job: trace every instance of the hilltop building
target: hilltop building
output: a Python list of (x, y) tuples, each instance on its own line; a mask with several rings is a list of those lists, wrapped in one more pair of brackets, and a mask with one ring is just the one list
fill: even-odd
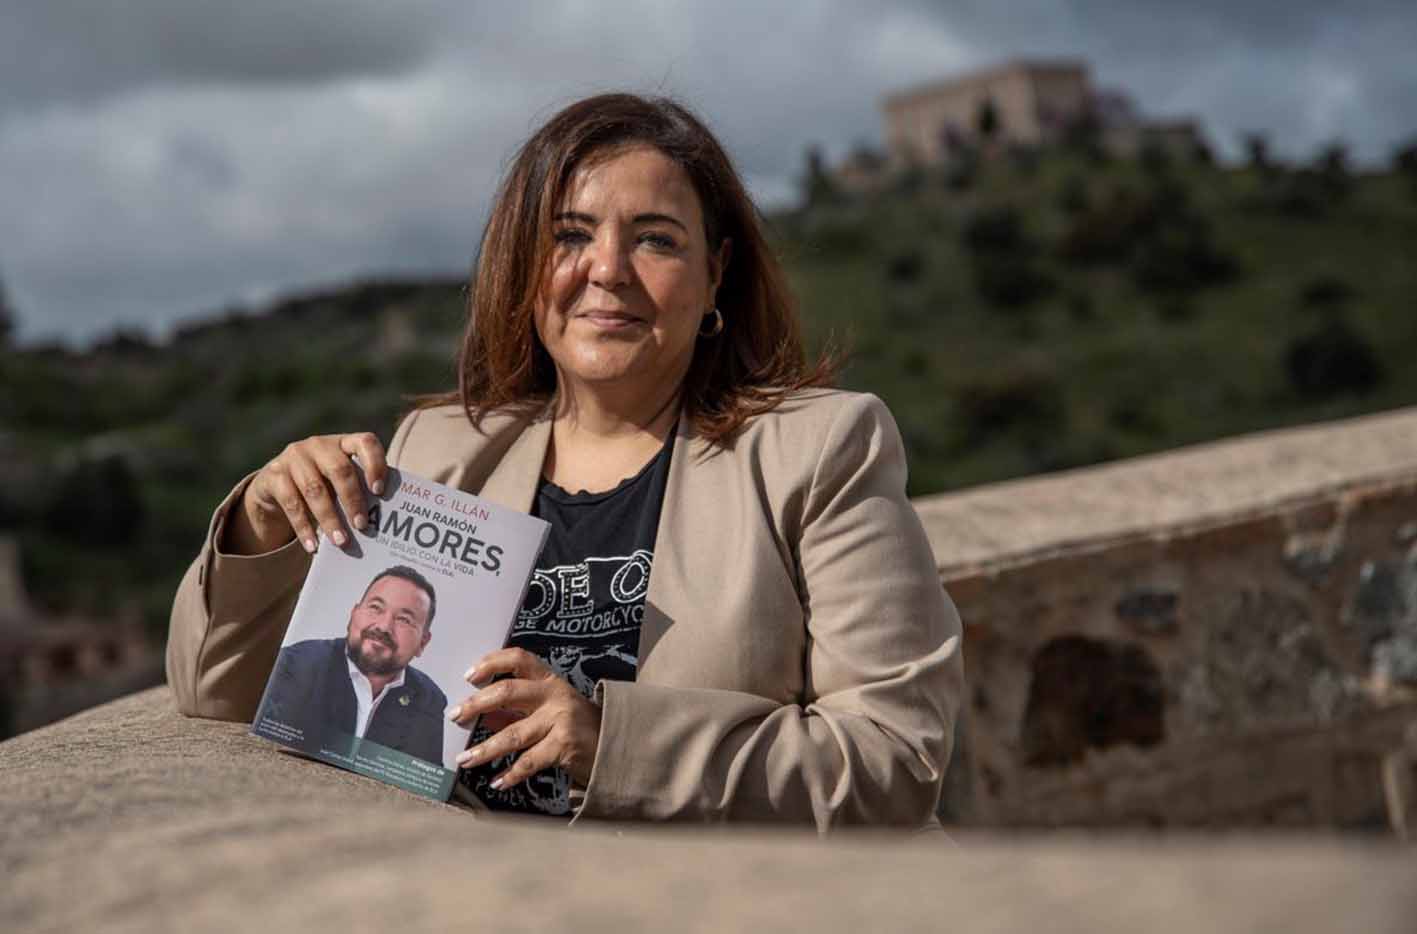
[(880, 104), (886, 126), (885, 153), (871, 154), (858, 150), (833, 172), (838, 185), (851, 192), (874, 189), (890, 172), (909, 167), (942, 165), (968, 154), (992, 155), (1012, 149), (1055, 146), (1073, 137), (1089, 137), (1108, 154), (1124, 158), (1136, 157), (1147, 145), (1155, 145), (1178, 157), (1191, 157), (1203, 147), (1203, 131), (1195, 119), (1154, 120), (1141, 114), (1125, 92), (1094, 87), (1087, 62), (1077, 60), (1018, 60), (914, 87), (887, 96)]
[[(1086, 64), (1073, 61), (1018, 61), (897, 92), (881, 103), (887, 126), (887, 149), (897, 164), (936, 164), (948, 161), (962, 145), (980, 143), (990, 136), (995, 143), (1036, 146), (1060, 141), (1067, 129), (1088, 117), (1094, 97)], [(981, 127), (981, 123), (992, 119), (992, 129)], [(993, 118), (984, 116), (992, 108)]]

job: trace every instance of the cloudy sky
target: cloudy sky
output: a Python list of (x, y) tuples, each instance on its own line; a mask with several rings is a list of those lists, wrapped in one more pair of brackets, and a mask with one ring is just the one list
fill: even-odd
[(1264, 129), (1280, 153), (1305, 158), (1324, 142), (1342, 136), (1361, 160), (1383, 161), (1397, 142), (1417, 135), (1417, 5), (1407, 0), (1189, 0), (1045, 0), (713, 2), (551, 0), (520, 4), (458, 0), (48, 0), (7, 3), (0, 7), (0, 274), (25, 342), (58, 338), (83, 343), (123, 325), (161, 336), (177, 321), (358, 275), (460, 273), (468, 265), (498, 172), (518, 142), (557, 107), (587, 93), (612, 88), (674, 93), (698, 108), (721, 134), (761, 202), (790, 200), (806, 144), (822, 143), (830, 154), (882, 134), (875, 103), (884, 92), (1019, 55), (1085, 57), (1098, 84), (1126, 89), (1149, 115), (1200, 115), (1221, 151), (1235, 152), (1242, 132)]

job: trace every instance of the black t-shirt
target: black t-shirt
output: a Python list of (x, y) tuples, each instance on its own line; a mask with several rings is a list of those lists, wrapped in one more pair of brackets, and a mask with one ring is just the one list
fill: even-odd
[[(532, 513), (550, 522), (550, 532), (507, 644), (534, 653), (589, 698), (600, 679), (635, 680), (640, 630), (673, 439), (672, 433), (661, 451), (636, 475), (603, 493), (571, 493), (543, 480)], [(563, 816), (570, 813), (570, 778), (563, 768), (546, 769), (516, 786), (495, 791), (489, 783), (513, 763), (510, 756), (460, 772), (458, 780), (491, 809)], [(480, 743), (492, 734), (478, 725), (468, 744)]]

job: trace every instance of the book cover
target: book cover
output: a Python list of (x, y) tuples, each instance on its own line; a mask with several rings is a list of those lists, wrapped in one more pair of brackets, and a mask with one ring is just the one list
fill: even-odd
[(467, 742), (469, 731), (448, 720), (447, 710), (476, 692), (462, 676), (481, 656), (504, 645), (549, 528), (545, 522), (494, 504), (462, 491), (390, 468), (382, 497), (366, 491), (369, 521), (363, 532), (346, 523), (349, 540), (341, 548), (322, 535), (250, 732), (310, 756), (430, 798), (447, 800), (456, 777), (455, 759)]

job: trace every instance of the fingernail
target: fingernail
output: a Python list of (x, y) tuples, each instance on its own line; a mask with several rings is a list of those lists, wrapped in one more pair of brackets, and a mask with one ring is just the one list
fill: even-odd
[(465, 681), (472, 682), (476, 680), (476, 674), (478, 670), (478, 666), (474, 665), (465, 673), (464, 678)]
[(346, 537), (343, 531), (337, 530), (333, 532), (331, 538), (337, 546), (343, 546), (346, 542)]
[(466, 766), (473, 760), (474, 756), (470, 749), (459, 754), (456, 758), (456, 763), (460, 766)]
[(490, 783), (490, 787), (494, 790), (501, 790), (505, 780), (501, 776)]
[(453, 704), (447, 710), (447, 716), (450, 721), (456, 721), (461, 710), (461, 704)]
[(382, 494), (383, 490), (383, 481), (379, 480), (374, 482), (371, 487), (372, 492), (376, 495)]
[(313, 554), (316, 550), (316, 544), (315, 539), (305, 538), (302, 543), (304, 548), (307, 552)]
[(362, 512), (356, 514), (354, 518), (353, 523), (357, 529), (362, 530), (367, 526), (367, 518)]

